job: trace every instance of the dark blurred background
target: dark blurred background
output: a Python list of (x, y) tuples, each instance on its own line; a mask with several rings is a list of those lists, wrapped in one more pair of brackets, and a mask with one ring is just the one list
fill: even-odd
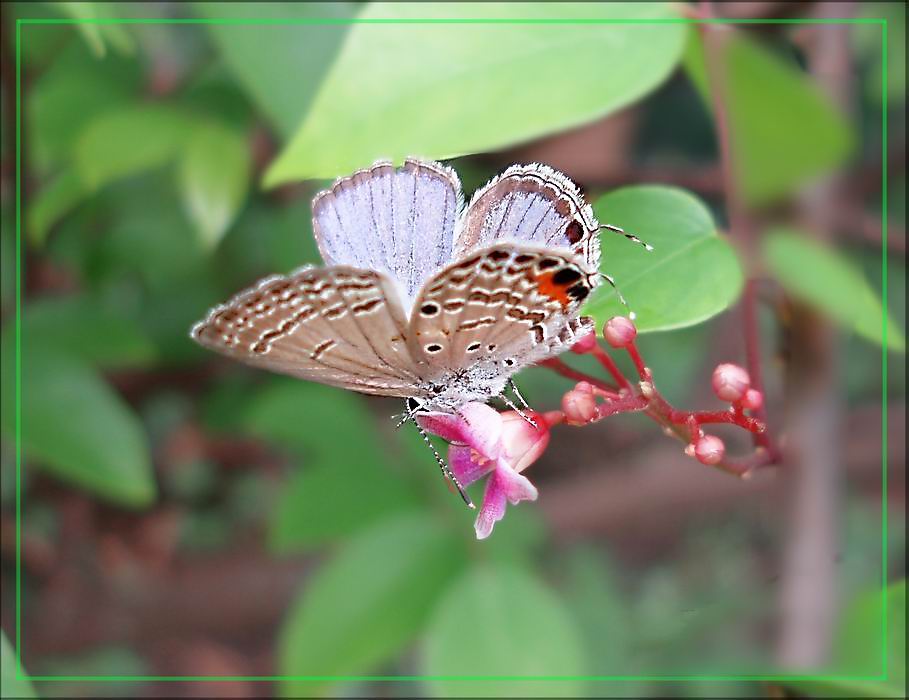
[[(881, 25), (755, 24), (729, 30), (745, 48), (726, 67), (740, 91), (732, 114), (759, 163), (762, 135), (784, 133), (787, 146), (751, 177), (760, 193), (744, 204), (757, 235), (782, 223), (808, 245), (773, 255), (740, 246), (744, 266), (758, 278), (768, 415), (787, 460), (745, 482), (698, 464), (643, 416), (618, 416), (581, 430), (556, 428), (548, 452), (528, 473), (540, 489), (540, 501), (511, 508), (488, 541), (475, 542), (471, 516), (443, 486), (431, 457), (411, 431), (393, 429), (398, 404), (253, 371), (200, 350), (186, 334), (208, 307), (263, 276), (319, 261), (311, 235), (310, 200), (328, 179), (262, 188), (262, 175), (295, 134), (349, 32), (350, 25), (33, 24), (21, 26), (22, 372), (21, 634), (23, 666), (30, 675), (69, 677), (14, 687), (16, 521), (15, 370), (16, 18), (131, 17), (265, 18), (350, 17), (362, 4), (3, 3), (2, 43), (2, 318), (3, 322), (2, 605), (4, 692), (57, 696), (486, 695), (903, 696), (901, 647), (890, 647), (890, 679), (867, 684), (734, 679), (804, 670), (872, 677), (881, 673), (880, 596), (883, 555), (891, 584), (905, 573), (905, 376), (901, 329), (905, 328), (905, 16), (900, 3), (717, 3), (720, 16), (763, 18), (888, 17), (888, 81), (882, 85)], [(724, 232), (729, 220), (711, 105), (702, 98), (690, 48), (700, 33), (688, 26), (687, 47), (666, 79), (638, 98), (601, 111), (607, 116), (454, 160), (468, 194), (511, 162), (544, 161), (576, 178), (591, 198), (624, 185), (659, 183), (685, 188), (708, 204)], [(744, 362), (740, 310), (737, 306), (699, 325), (641, 336), (640, 347), (664, 394), (680, 407), (717, 407), (708, 379), (718, 361)], [(160, 676), (281, 676), (527, 675), (701, 677), (697, 680), (523, 682), (160, 680)], [(850, 147), (802, 153), (797, 148), (825, 124), (803, 123), (799, 91), (817, 93), (848, 124)], [(538, 410), (554, 409), (572, 383), (540, 367), (517, 377), (524, 394)], [(888, 263), (881, 266), (882, 98), (887, 100)], [(891, 349), (884, 397), (878, 309), (886, 269)], [(622, 52), (590, 61), (585, 76), (625, 71)], [(889, 596), (892, 644), (899, 644), (904, 585)], [(814, 246), (833, 257), (821, 271), (791, 253)], [(873, 312), (859, 320), (836, 313), (858, 295)], [(882, 450), (888, 461), (887, 516), (882, 518)], [(750, 449), (740, 435), (722, 432), (732, 451)], [(78, 676), (143, 676), (147, 680), (74, 680)], [(589, 13), (636, 12), (590, 2)], [(527, 5), (502, 6), (501, 16), (521, 16)], [(472, 7), (452, 5), (446, 11), (471, 16)], [(501, 84), (503, 97), (525, 83)], [(889, 441), (880, 442), (885, 409)]]

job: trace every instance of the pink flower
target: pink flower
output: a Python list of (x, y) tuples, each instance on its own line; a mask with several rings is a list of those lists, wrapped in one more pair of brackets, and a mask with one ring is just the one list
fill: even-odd
[(476, 537), (483, 540), (490, 535), (496, 522), (503, 518), (507, 501), (513, 505), (525, 500), (536, 500), (538, 491), (521, 472), (538, 459), (548, 445), (550, 427), (561, 420), (561, 413), (541, 414), (530, 410), (524, 411), (539, 427), (531, 425), (515, 411), (499, 413), (485, 404), (475, 402), (464, 405), (457, 414), (439, 413), (423, 413), (416, 418), (424, 429), (450, 442), (448, 459), (451, 470), (464, 487), (489, 475), (482, 504), (475, 522)]

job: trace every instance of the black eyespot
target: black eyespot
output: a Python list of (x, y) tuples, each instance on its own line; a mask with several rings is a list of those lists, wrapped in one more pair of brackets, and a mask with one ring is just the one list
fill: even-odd
[(477, 342), (474, 342), (467, 347), (467, 351), (469, 352), (473, 352), (477, 351), (481, 347), (481, 343)]
[(559, 265), (560, 261), (554, 258), (543, 258), (538, 264), (538, 269), (541, 271), (555, 267)]
[(497, 346), (494, 344), (489, 344), (487, 347), (488, 352), (493, 352), (496, 350)]
[(577, 220), (572, 220), (565, 229), (565, 234), (571, 244), (574, 244), (581, 240), (583, 236), (583, 228)]
[(506, 366), (510, 367), (514, 365), (516, 361), (510, 358), (506, 358), (503, 362)]
[(432, 388), (433, 393), (438, 394), (442, 393), (444, 389), (443, 387), (438, 385), (434, 385)]
[(559, 285), (566, 285), (576, 281), (581, 278), (582, 275), (580, 271), (573, 267), (566, 267), (554, 273), (552, 280), (553, 283)]
[(430, 344), (425, 347), (426, 351), (430, 353), (436, 353), (442, 351), (442, 346), (438, 344)]
[(514, 257), (514, 262), (519, 265), (531, 262), (535, 256), (527, 254), (521, 254)]
[(510, 254), (506, 251), (502, 250), (494, 250), (489, 253), (488, 256), (491, 260), (498, 262), (502, 261), (508, 258)]
[(426, 303), (421, 306), (420, 311), (424, 316), (433, 316), (439, 312), (439, 306), (434, 303)]
[(581, 284), (577, 284), (567, 289), (567, 294), (574, 299), (579, 301), (584, 299), (590, 294), (590, 289), (585, 285)]

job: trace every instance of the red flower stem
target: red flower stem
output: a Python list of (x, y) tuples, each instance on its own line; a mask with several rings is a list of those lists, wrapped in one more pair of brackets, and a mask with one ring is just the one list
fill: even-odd
[(607, 370), (621, 389), (632, 391), (632, 385), (607, 353), (598, 344), (590, 351), (605, 369)]
[(617, 387), (613, 386), (602, 380), (579, 371), (569, 366), (557, 358), (550, 358), (537, 363), (541, 366), (545, 366), (560, 375), (575, 381), (582, 381), (587, 382), (605, 392), (609, 395), (617, 398), (619, 396)]
[(625, 347), (625, 349), (631, 358), (642, 381), (649, 381), (651, 377), (650, 373), (645, 364), (634, 342)]
[(633, 412), (638, 412), (646, 410), (649, 405), (649, 401), (646, 397), (638, 395), (623, 396), (623, 397), (597, 405), (598, 420), (618, 413)]

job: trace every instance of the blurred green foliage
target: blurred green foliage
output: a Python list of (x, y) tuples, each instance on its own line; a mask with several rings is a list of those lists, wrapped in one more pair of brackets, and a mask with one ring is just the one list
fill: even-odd
[(743, 196), (753, 204), (768, 204), (788, 194), (807, 179), (829, 171), (842, 163), (850, 153), (852, 137), (849, 124), (822, 92), (789, 57), (780, 56), (740, 33), (723, 38), (723, 62), (705, 55), (705, 49), (697, 33), (691, 31), (685, 55), (685, 67), (702, 96), (711, 106), (718, 95), (710, 93), (707, 63), (712, 63), (729, 122), (730, 135), (735, 155), (733, 162), (738, 186)]
[[(703, 144), (677, 143), (704, 112), (689, 84), (675, 77), (687, 41), (683, 67), (704, 97), (707, 83), (697, 33), (676, 25), (355, 25), (258, 24), (25, 26), (23, 36), (26, 193), (24, 203), (22, 342), (22, 437), (26, 532), (54, 539), (62, 528), (51, 496), (32, 488), (44, 474), (112, 506), (180, 514), (176, 550), (192, 562), (229, 549), (251, 533), (277, 558), (305, 561), (308, 567), (276, 637), (276, 672), (292, 675), (732, 674), (772, 671), (774, 662), (761, 635), (772, 612), (776, 577), (767, 555), (783, 538), (779, 526), (760, 508), (694, 518), (666, 550), (629, 556), (611, 542), (557, 539), (536, 504), (512, 509), (487, 543), (472, 541), (471, 514), (457, 507), (419, 438), (386, 418), (400, 406), (294, 380), (268, 377), (216, 359), (190, 343), (187, 329), (211, 306), (258, 278), (320, 261), (312, 239), (309, 200), (323, 181), (264, 192), (262, 184), (342, 174), (388, 156), (466, 157), (456, 163), (468, 194), (494, 174), (497, 150), (599, 119), (633, 105), (644, 123), (658, 124), (670, 146), (638, 142), (635, 159), (711, 158)], [(744, 268), (705, 201), (679, 188), (646, 185), (589, 194), (599, 219), (631, 230), (656, 248), (652, 254), (612, 233), (603, 233), (604, 271), (614, 276), (646, 332), (640, 344), (662, 390), (676, 402), (693, 402), (724, 319), (709, 320), (736, 302)], [(855, 132), (791, 58), (736, 30), (725, 69), (743, 192), (753, 205), (783, 202), (854, 153)], [(868, 340), (880, 340), (879, 250), (837, 252), (792, 230), (766, 239), (764, 262), (783, 287)], [(668, 4), (383, 5), (194, 3), (178, 11), (202, 18), (290, 20), (349, 17), (478, 16), (663, 18), (676, 11)], [(440, 694), (746, 695), (751, 687), (738, 683), (608, 685), (586, 681), (469, 683), (439, 679), (404, 690)], [(13, 481), (15, 226), (4, 199), (0, 285), (3, 314), (2, 474), (5, 508)], [(838, 575), (846, 597), (874, 588), (880, 568), (879, 516), (851, 503)], [(154, 663), (125, 648), (102, 648), (66, 659), (37, 659), (34, 672), (122, 674), (155, 671)], [(847, 614), (835, 667), (873, 674), (876, 603), (860, 603)], [(880, 401), (880, 350), (849, 343), (846, 399)], [(600, 459), (606, 469), (620, 467), (625, 455), (586, 454), (557, 433), (541, 490)], [(19, 16), (156, 15), (161, 6), (49, 3), (19, 8)], [(535, 405), (555, 408), (568, 382), (533, 368), (518, 380)], [(605, 284), (587, 306), (600, 322), (624, 309)], [(281, 692), (339, 695), (339, 683), (292, 681)], [(656, 429), (629, 418), (610, 438), (652, 440)], [(891, 305), (889, 347), (901, 350), (905, 308)], [(879, 48), (863, 29), (865, 72), (879, 77)], [(265, 447), (225, 467), (223, 453), (238, 449), (233, 440)], [(215, 458), (186, 437), (228, 444)], [(905, 281), (904, 264), (891, 260), (890, 278)], [(9, 650), (3, 638), (5, 695)], [(902, 543), (892, 527), (895, 558)]]

